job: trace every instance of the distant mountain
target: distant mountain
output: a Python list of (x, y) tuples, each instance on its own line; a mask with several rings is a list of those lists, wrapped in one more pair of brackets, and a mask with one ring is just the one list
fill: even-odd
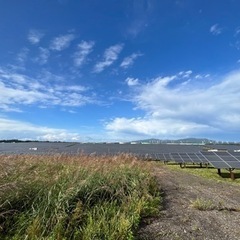
[(139, 143), (161, 143), (161, 140), (160, 139), (150, 138), (152, 139), (147, 139), (134, 141), (134, 142)]
[(136, 143), (154, 144), (169, 143), (174, 143), (179, 144), (184, 143), (189, 144), (187, 143), (198, 144), (205, 144), (214, 143), (215, 141), (207, 139), (208, 138), (188, 138), (173, 140), (166, 139), (164, 140), (152, 138), (151, 139), (147, 139), (134, 141)]

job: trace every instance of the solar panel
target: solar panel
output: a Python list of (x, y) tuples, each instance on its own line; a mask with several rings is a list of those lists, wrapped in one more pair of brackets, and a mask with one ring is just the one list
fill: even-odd
[(172, 159), (170, 154), (168, 153), (147, 153), (145, 154), (136, 154), (137, 157), (141, 158), (147, 160), (145, 159), (151, 160), (155, 160), (164, 161), (168, 162), (166, 161), (171, 161)]
[(141, 154), (137, 156), (141, 156), (142, 158), (155, 160), (164, 161), (170, 161), (171, 159), (170, 154), (158, 153), (153, 153), (149, 154), (150, 153), (146, 154)]
[(220, 161), (213, 161), (209, 163), (215, 168), (220, 169), (224, 169), (222, 168), (228, 169), (229, 167), (229, 166), (226, 162)]
[(189, 157), (193, 163), (201, 164), (204, 163), (204, 164), (209, 162), (207, 160), (202, 154), (198, 153), (186, 153)]
[(191, 162), (196, 163), (202, 163), (202, 162), (197, 156), (195, 153), (186, 153), (189, 158), (191, 161)]
[(216, 168), (225, 168), (229, 169), (240, 168), (240, 161), (233, 155), (228, 152), (202, 152), (202, 153), (207, 159), (212, 166)]
[(196, 155), (200, 160), (201, 161), (203, 162), (201, 163), (209, 163), (209, 162), (206, 157), (199, 152), (200, 153), (196, 153)]
[(234, 161), (227, 163), (231, 166), (229, 167), (235, 169), (240, 169), (240, 162), (238, 161)]
[(148, 159), (154, 160), (165, 161), (163, 162), (173, 161), (180, 164), (181, 166), (189, 163), (198, 164), (211, 164), (214, 168), (221, 169), (228, 169), (231, 171), (234, 169), (240, 169), (240, 152), (232, 152), (222, 151), (215, 152), (207, 151), (204, 151), (200, 152), (196, 152), (187, 153), (189, 152), (182, 153), (184, 152), (162, 153), (155, 153), (137, 154), (137, 156), (143, 158), (141, 159), (150, 160)]
[(165, 162), (166, 161), (172, 161), (173, 160), (171, 154), (169, 153), (164, 153)]
[(171, 153), (170, 155), (172, 160), (176, 162), (177, 163), (199, 163), (197, 164), (202, 163), (200, 164), (204, 163), (208, 163), (207, 159), (202, 155), (197, 153)]
[(231, 152), (230, 154), (236, 158), (240, 161), (240, 152)]
[(170, 159), (169, 154), (159, 153), (157, 153), (155, 154), (156, 160), (167, 162), (171, 160), (171, 157)]
[(238, 161), (233, 155), (229, 154), (229, 152), (216, 152), (215, 154), (225, 161), (227, 162)]
[(187, 153), (179, 153), (179, 155), (185, 164), (186, 163), (192, 163), (193, 162), (191, 158), (189, 157)]
[(161, 161), (165, 161), (165, 157), (163, 153), (157, 153), (155, 154), (157, 159)]
[(162, 158), (164, 157), (160, 155), (155, 153), (148, 153), (144, 154), (137, 154), (137, 156), (143, 159), (154, 160), (165, 160)]
[(162, 161), (165, 161), (165, 158), (163, 153), (157, 153), (155, 154), (156, 160)]
[(230, 153), (228, 152), (216, 152), (215, 154), (217, 155), (223, 160), (229, 164), (232, 169), (238, 168), (239, 170), (240, 166), (240, 160)]
[(148, 154), (143, 154), (143, 158), (146, 159), (153, 159), (154, 157), (154, 155), (152, 154), (146, 153)]
[(186, 164), (191, 163), (196, 164), (194, 163), (200, 164), (201, 167), (202, 165), (203, 164), (211, 164), (211, 166), (217, 169), (218, 169), (218, 174), (221, 175), (221, 169), (228, 169), (230, 173), (231, 178), (234, 180), (234, 175), (233, 170), (236, 169), (240, 169), (240, 152), (216, 151), (218, 152), (205, 151), (201, 151), (199, 152), (181, 152), (165, 153), (161, 153), (141, 154), (142, 157), (146, 159), (150, 159), (162, 161), (166, 162), (170, 161), (174, 161), (176, 163), (180, 164), (181, 167), (185, 167)]
[(155, 155), (155, 159), (157, 160), (164, 161), (165, 159), (164, 158), (164, 154), (160, 153), (161, 154), (157, 153)]
[(170, 154), (173, 161), (177, 163), (184, 163), (184, 161), (180, 155), (178, 154), (180, 153), (172, 153)]
[(202, 155), (210, 162), (215, 162), (216, 161), (217, 162), (222, 160), (213, 152), (201, 152)]

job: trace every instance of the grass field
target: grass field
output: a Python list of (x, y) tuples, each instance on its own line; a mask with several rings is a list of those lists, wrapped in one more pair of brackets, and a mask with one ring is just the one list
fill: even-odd
[(0, 240), (12, 239), (16, 240), (39, 239), (49, 240), (78, 239), (88, 240), (93, 239), (134, 239), (134, 233), (143, 217), (157, 215), (161, 204), (159, 188), (155, 179), (151, 174), (151, 163), (138, 161), (131, 155), (93, 157), (81, 155), (75, 156), (60, 154), (58, 155), (46, 156), (42, 155), (36, 156), (22, 155), (0, 156)]
[(217, 174), (217, 169), (214, 168), (210, 166), (208, 168), (204, 167), (200, 167), (199, 165), (191, 165), (193, 164), (188, 165), (184, 168), (179, 168), (181, 167), (177, 164), (168, 164), (167, 166), (172, 169), (178, 171), (182, 171), (186, 172), (186, 174), (190, 173), (195, 175), (210, 179), (217, 181), (224, 182), (228, 182), (234, 184), (240, 184), (240, 170), (238, 169), (233, 171), (235, 176), (235, 180), (234, 181), (231, 179), (229, 171), (225, 169), (221, 169), (221, 176)]

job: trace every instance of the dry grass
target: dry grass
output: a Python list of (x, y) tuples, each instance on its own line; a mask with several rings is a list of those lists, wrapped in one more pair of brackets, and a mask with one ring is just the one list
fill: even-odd
[(103, 239), (134, 239), (134, 231), (137, 227), (142, 217), (156, 214), (159, 208), (160, 198), (157, 184), (154, 178), (150, 173), (150, 165), (145, 162), (140, 162), (133, 156), (124, 154), (110, 157), (104, 156), (67, 155), (61, 154), (54, 155), (22, 155), (0, 156), (0, 239)]

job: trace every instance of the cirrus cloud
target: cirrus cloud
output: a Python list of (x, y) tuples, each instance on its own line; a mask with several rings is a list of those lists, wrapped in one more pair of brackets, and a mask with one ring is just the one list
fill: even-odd
[(92, 41), (83, 41), (77, 46), (78, 48), (78, 49), (74, 54), (74, 64), (77, 68), (78, 67), (82, 66), (85, 62), (87, 57), (92, 51), (95, 43)]
[(111, 46), (105, 50), (105, 51), (103, 55), (103, 60), (97, 63), (94, 68), (94, 72), (99, 73), (103, 71), (103, 70), (111, 65), (118, 59), (118, 55), (119, 55), (123, 48), (123, 44), (118, 44)]
[[(0, 109), (7, 111), (21, 111), (22, 106), (36, 105), (39, 107), (58, 106), (73, 107), (77, 107), (82, 106), (86, 104), (96, 103), (95, 99), (91, 95), (91, 93), (89, 93), (89, 89), (81, 85), (66, 85), (63, 77), (52, 75), (54, 74), (48, 73), (42, 74), (37, 77), (32, 77), (5, 69), (0, 68)], [(49, 83), (49, 77), (52, 80)], [(58, 81), (61, 79), (62, 83)]]
[(133, 65), (134, 61), (139, 57), (143, 55), (144, 54), (138, 53), (134, 53), (129, 56), (124, 58), (121, 64), (120, 63), (120, 67), (124, 68), (125, 69), (126, 69)]
[(44, 35), (41, 31), (37, 30), (30, 30), (28, 35), (28, 39), (30, 43), (36, 45), (34, 44), (38, 44), (43, 37)]
[(74, 34), (65, 34), (67, 35), (62, 35), (55, 38), (51, 41), (50, 48), (51, 50), (60, 51), (64, 50), (64, 49), (68, 48), (71, 42), (72, 41), (73, 41), (75, 37)]

